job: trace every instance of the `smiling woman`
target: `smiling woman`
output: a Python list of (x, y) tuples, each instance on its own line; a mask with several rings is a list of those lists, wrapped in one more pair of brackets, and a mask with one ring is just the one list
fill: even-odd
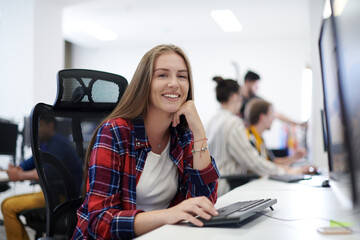
[(117, 107), (99, 126), (92, 137), (87, 155), (88, 173), (85, 199), (78, 211), (78, 222), (73, 239), (93, 238), (114, 239), (129, 239), (147, 232), (166, 224), (173, 224), (186, 220), (198, 226), (203, 226), (202, 222), (194, 217), (198, 215), (207, 220), (218, 214), (213, 205), (216, 201), (218, 172), (214, 160), (208, 152), (205, 131), (193, 101), (191, 68), (187, 57), (181, 49), (173, 45), (159, 45), (147, 52), (139, 63), (132, 80)]

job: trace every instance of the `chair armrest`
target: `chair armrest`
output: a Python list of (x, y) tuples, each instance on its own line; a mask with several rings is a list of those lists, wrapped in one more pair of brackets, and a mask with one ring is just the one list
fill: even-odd
[(231, 175), (223, 175), (222, 174), (221, 179), (226, 179), (226, 180), (229, 184), (230, 185), (230, 189), (232, 189), (236, 187), (240, 186), (247, 183), (252, 180), (259, 178), (259, 176), (255, 174), (233, 174)]

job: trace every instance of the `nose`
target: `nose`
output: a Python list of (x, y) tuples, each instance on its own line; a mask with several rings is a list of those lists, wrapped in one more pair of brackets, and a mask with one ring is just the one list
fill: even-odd
[(179, 81), (177, 77), (178, 76), (171, 76), (169, 79), (168, 83), (168, 87), (172, 88), (176, 88), (176, 90), (179, 86), (179, 82), (177, 81)]

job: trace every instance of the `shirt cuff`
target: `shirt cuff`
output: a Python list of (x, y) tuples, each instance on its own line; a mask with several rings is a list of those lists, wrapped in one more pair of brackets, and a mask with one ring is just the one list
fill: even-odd
[(193, 184), (202, 185), (207, 185), (214, 182), (218, 179), (220, 175), (215, 163), (215, 161), (213, 157), (211, 157), (211, 163), (205, 168), (201, 170), (197, 170), (192, 168), (187, 167), (187, 170), (190, 176), (190, 180)]

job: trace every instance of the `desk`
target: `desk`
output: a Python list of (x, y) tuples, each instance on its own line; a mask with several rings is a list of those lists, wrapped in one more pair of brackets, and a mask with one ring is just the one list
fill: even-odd
[[(274, 211), (267, 210), (263, 213), (277, 218), (288, 219), (302, 219), (297, 221), (282, 221), (259, 215), (255, 216), (240, 227), (236, 228), (220, 228), (208, 227), (204, 228), (192, 227), (185, 225), (166, 225), (137, 238), (138, 240), (157, 239), (187, 240), (194, 239), (198, 240), (257, 239), (307, 239), (311, 240), (318, 239), (325, 239), (360, 240), (360, 212), (356, 215), (351, 211), (342, 209), (335, 197), (329, 188), (313, 187), (297, 183), (284, 183), (267, 179), (268, 178), (261, 178), (241, 186), (233, 190), (219, 198), (215, 206), (218, 208), (237, 201), (264, 198), (277, 198), (278, 203), (274, 205)], [(328, 227), (330, 222), (322, 219), (330, 219), (342, 222), (351, 222), (356, 225), (352, 229), (356, 230), (356, 233), (345, 235), (324, 235), (317, 232), (318, 227)]]

